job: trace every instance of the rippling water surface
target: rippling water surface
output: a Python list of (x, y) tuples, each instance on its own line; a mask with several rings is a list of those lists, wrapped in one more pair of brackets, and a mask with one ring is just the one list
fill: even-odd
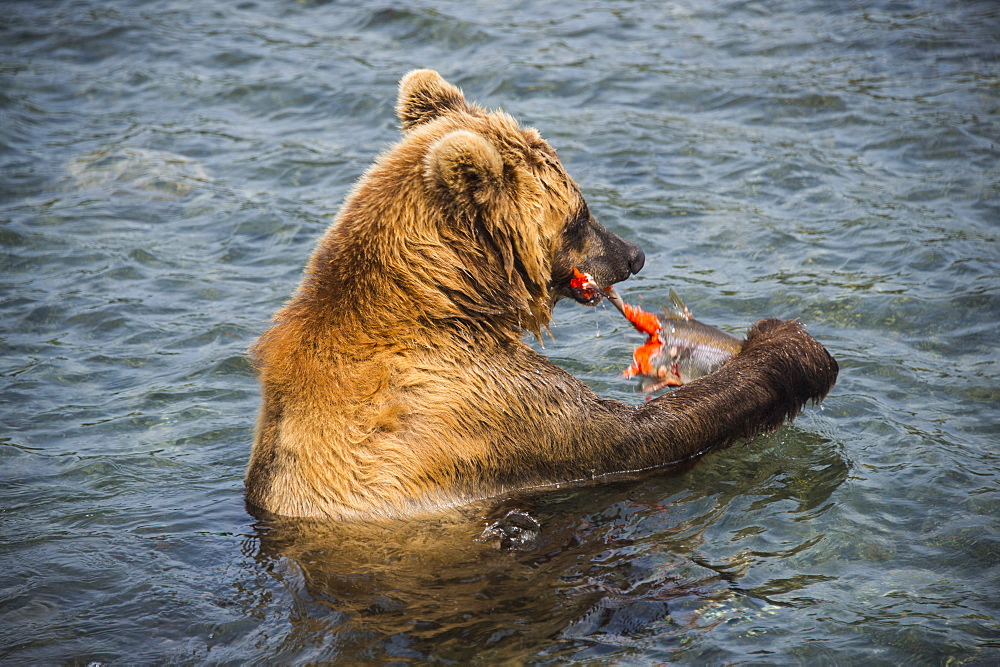
[[(69, 0), (6, 3), (0, 28), (0, 660), (7, 662), (259, 661), (718, 662), (992, 663), (1000, 660), (1000, 385), (996, 330), (1000, 311), (1000, 11), (993, 2), (610, 2), (212, 3)], [(828, 400), (777, 434), (710, 454), (684, 473), (514, 498), (465, 519), (450, 517), (381, 529), (259, 524), (242, 505), (242, 478), (259, 398), (244, 351), (294, 287), (309, 252), (354, 180), (397, 134), (393, 108), (396, 81), (413, 67), (435, 67), (478, 102), (507, 110), (548, 137), (606, 225), (647, 250), (646, 269), (621, 289), (626, 298), (655, 310), (675, 287), (699, 318), (738, 333), (759, 316), (800, 317), (841, 362), (841, 379)], [(636, 403), (643, 398), (619, 375), (639, 337), (608, 311), (560, 303), (546, 353), (604, 395)], [(524, 552), (477, 540), (487, 513), (527, 510), (543, 525), (538, 543)]]

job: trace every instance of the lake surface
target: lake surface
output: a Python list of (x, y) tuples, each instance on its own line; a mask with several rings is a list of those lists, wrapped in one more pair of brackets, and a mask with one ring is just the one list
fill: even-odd
[[(757, 2), (212, 2), (81, 0), (5, 3), (0, 31), (0, 662), (343, 662), (893, 664), (994, 663), (1000, 659), (1000, 9), (993, 1)], [(827, 400), (775, 434), (711, 453), (684, 472), (499, 500), (467, 513), (379, 528), (260, 523), (243, 506), (242, 483), (260, 393), (244, 352), (297, 283), (303, 264), (355, 179), (398, 134), (393, 109), (397, 80), (414, 67), (433, 67), (484, 105), (504, 108), (548, 138), (606, 226), (646, 249), (646, 269), (619, 289), (625, 299), (655, 311), (675, 288), (698, 318), (738, 334), (759, 317), (801, 318), (841, 363), (840, 380)], [(641, 337), (611, 310), (561, 303), (544, 352), (606, 396), (638, 404), (644, 398), (621, 375)], [(478, 538), (490, 516), (511, 507), (530, 513), (542, 526), (537, 542), (518, 552)]]

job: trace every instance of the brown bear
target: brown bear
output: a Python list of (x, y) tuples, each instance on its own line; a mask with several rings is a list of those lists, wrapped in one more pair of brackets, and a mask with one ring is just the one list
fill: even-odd
[(567, 297), (591, 306), (602, 297), (571, 287), (572, 268), (588, 273), (601, 288), (623, 280), (642, 267), (643, 252), (599, 225), (554, 151), (534, 129), (521, 128), (511, 115), (478, 107), (433, 70), (416, 70), (401, 79), (397, 107), (404, 135), (360, 179), (313, 253), (298, 289), (251, 350), (264, 395), (245, 482), (249, 505), (278, 515), (336, 519), (389, 518), (436, 510), (523, 489), (675, 464), (732, 441), (776, 429), (810, 401), (822, 400), (836, 380), (838, 364), (798, 323), (764, 319), (752, 327), (741, 352), (716, 372), (637, 407), (598, 397), (583, 383), (535, 352), (523, 339), (527, 331), (540, 336), (558, 299)]

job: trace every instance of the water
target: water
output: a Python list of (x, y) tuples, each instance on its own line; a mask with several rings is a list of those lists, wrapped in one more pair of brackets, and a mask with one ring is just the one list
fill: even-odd
[[(387, 3), (111, 1), (7, 2), (0, 23), (0, 315), (0, 660), (6, 662), (355, 661), (852, 663), (988, 663), (1000, 660), (1000, 425), (997, 337), (1000, 255), (1000, 12), (992, 2), (779, 2)], [(294, 287), (313, 244), (362, 170), (397, 134), (392, 108), (397, 80), (413, 67), (435, 67), (479, 103), (504, 108), (549, 138), (606, 226), (645, 248), (646, 269), (621, 289), (624, 298), (655, 310), (675, 287), (699, 319), (738, 333), (759, 316), (800, 317), (841, 362), (841, 379), (826, 402), (772, 436), (713, 453), (680, 474), (520, 496), (449, 517), (380, 529), (260, 524), (245, 511), (241, 483), (259, 394), (243, 352)], [(604, 395), (635, 403), (643, 399), (620, 375), (640, 337), (611, 311), (563, 303), (545, 351)], [(543, 528), (528, 551), (506, 551), (477, 538), (487, 518), (512, 508), (529, 512)]]

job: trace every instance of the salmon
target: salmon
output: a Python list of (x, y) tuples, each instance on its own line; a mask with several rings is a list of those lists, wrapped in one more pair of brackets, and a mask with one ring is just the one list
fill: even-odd
[(663, 311), (663, 320), (638, 308), (625, 303), (611, 286), (604, 290), (606, 298), (641, 332), (647, 334), (647, 341), (634, 352), (632, 365), (625, 371), (625, 377), (640, 377), (640, 388), (648, 394), (665, 387), (682, 385), (715, 371), (741, 350), (743, 340), (714, 327), (695, 320), (683, 302), (673, 289), (669, 290), (671, 309)]

